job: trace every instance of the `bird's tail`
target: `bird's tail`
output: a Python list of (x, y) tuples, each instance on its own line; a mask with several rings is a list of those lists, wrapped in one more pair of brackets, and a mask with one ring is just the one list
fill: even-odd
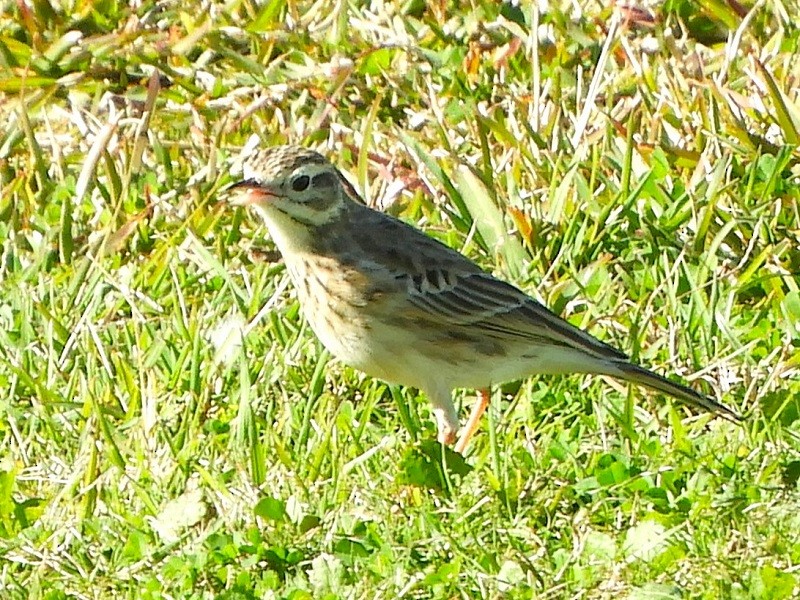
[(621, 377), (627, 381), (639, 384), (671, 396), (688, 405), (717, 414), (732, 422), (739, 422), (743, 419), (738, 413), (708, 396), (702, 394), (682, 384), (675, 382), (635, 364), (620, 361), (614, 363), (621, 373)]

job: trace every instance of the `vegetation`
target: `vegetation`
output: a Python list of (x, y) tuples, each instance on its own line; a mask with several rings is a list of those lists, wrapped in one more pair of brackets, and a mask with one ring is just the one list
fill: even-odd
[[(669, 1), (654, 12), (614, 3), (387, 2), (159, 2), (0, 0), (0, 589), (4, 598), (560, 598), (785, 598), (800, 595), (800, 352), (800, 152), (798, 8), (795, 4)], [(537, 377), (496, 390), (490, 413), (464, 461), (437, 445), (429, 405), (414, 389), (394, 389), (330, 360), (303, 321), (280, 259), (259, 220), (223, 201), (244, 148), (287, 142), (313, 146), (334, 160), (366, 201), (418, 225), (649, 367), (680, 377), (748, 415), (742, 427), (688, 411), (656, 395), (596, 377)]]

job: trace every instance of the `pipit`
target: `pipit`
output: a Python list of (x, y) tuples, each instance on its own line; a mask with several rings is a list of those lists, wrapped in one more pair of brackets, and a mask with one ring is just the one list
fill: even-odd
[(463, 453), (489, 402), (489, 386), (538, 374), (595, 373), (636, 383), (737, 422), (741, 417), (718, 401), (631, 362), (622, 352), (567, 322), (515, 287), (492, 276), (464, 256), (404, 222), (365, 206), (338, 170), (319, 153), (298, 146), (277, 146), (258, 151), (243, 164), (244, 180), (230, 186), (244, 192), (234, 196), (234, 204), (252, 206), (260, 214), (283, 257), (306, 318), (316, 335), (333, 356), (373, 377), (422, 390), (431, 400), (441, 443), (454, 443), (459, 421), (451, 396), (456, 387), (480, 390), (479, 397), (454, 450)]

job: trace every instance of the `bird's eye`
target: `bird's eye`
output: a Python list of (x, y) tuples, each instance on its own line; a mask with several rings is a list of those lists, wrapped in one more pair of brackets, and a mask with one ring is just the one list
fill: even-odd
[(310, 181), (309, 176), (303, 175), (297, 177), (292, 180), (291, 185), (292, 189), (297, 192), (301, 192), (307, 189), (309, 185)]

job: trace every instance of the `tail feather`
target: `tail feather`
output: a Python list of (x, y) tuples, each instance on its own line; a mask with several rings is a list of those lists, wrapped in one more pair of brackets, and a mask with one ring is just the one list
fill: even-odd
[(621, 377), (627, 381), (639, 384), (654, 390), (667, 394), (688, 405), (714, 413), (732, 422), (741, 422), (743, 417), (731, 409), (708, 396), (702, 394), (682, 384), (675, 382), (635, 364), (624, 362), (618, 362), (614, 364), (622, 373)]

